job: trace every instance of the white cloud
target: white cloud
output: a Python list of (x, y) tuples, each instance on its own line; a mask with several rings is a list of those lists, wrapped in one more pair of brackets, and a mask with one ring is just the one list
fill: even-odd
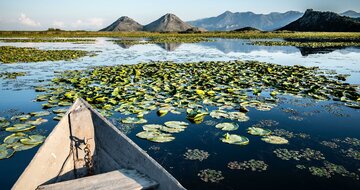
[(34, 27), (37, 26), (41, 26), (41, 24), (40, 23), (35, 21), (28, 17), (23, 13), (21, 13), (20, 17), (18, 19), (21, 24)]
[(105, 19), (99, 18), (92, 18), (84, 20), (79, 19), (71, 25), (75, 28), (88, 27), (99, 27), (103, 26), (104, 20)]
[(65, 27), (65, 23), (61, 21), (54, 21), (53, 24), (54, 27), (60, 28), (64, 28)]

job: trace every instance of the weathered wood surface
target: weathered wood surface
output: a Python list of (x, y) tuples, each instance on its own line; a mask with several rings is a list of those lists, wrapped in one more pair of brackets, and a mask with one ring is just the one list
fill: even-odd
[(37, 190), (61, 190), (65, 189), (80, 190), (90, 190), (94, 189), (101, 190), (112, 190), (119, 189), (123, 190), (126, 189), (139, 190), (155, 188), (158, 184), (154, 181), (140, 173), (135, 170), (119, 170), (106, 173), (67, 181), (41, 186)]
[[(84, 144), (74, 143), (85, 140), (90, 146), (92, 159), (94, 164), (93, 169), (95, 176), (125, 168), (129, 168), (135, 170), (151, 179), (158, 184), (155, 189), (162, 190), (172, 190), (185, 189), (177, 180), (143, 150), (139, 147), (130, 139), (103, 117), (86, 102), (82, 99), (78, 99), (58, 124), (47, 138), (23, 173), (14, 185), (12, 189), (35, 189), (42, 185), (48, 185), (71, 180), (78, 181), (87, 174), (89, 170), (85, 165), (84, 158)], [(133, 186), (124, 189), (132, 189)]]

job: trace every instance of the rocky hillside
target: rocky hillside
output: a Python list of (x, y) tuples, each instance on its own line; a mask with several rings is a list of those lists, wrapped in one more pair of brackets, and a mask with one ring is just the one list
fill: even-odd
[(177, 15), (171, 14), (170, 13), (163, 16), (157, 20), (149, 24), (144, 26), (144, 31), (159, 32), (178, 32), (185, 31), (194, 27), (186, 23), (176, 16)]
[(204, 28), (211, 31), (228, 31), (235, 30), (240, 28), (249, 27), (257, 28), (261, 30), (267, 30), (265, 31), (274, 30), (284, 26), (301, 17), (304, 13), (294, 11), (290, 11), (282, 13), (258, 14), (251, 12), (238, 12), (234, 13), (229, 11), (227, 11), (222, 14), (218, 16), (187, 22), (194, 26)]
[(122, 17), (121, 17), (113, 23), (107, 27), (103, 29), (99, 30), (102, 31), (141, 31), (143, 28), (143, 26), (137, 22), (130, 18), (125, 16), (124, 16)]
[(308, 9), (301, 18), (283, 27), (278, 30), (301, 31), (313, 31), (336, 32), (360, 32), (360, 22), (356, 20), (346, 16), (340, 16), (339, 14), (331, 12), (327, 12), (313, 11), (312, 9)]

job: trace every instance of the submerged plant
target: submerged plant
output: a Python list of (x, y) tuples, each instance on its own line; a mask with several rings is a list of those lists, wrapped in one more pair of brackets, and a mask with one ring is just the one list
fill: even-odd
[(221, 171), (218, 171), (210, 169), (203, 169), (205, 170), (200, 170), (200, 173), (199, 171), (198, 175), (202, 181), (203, 180), (205, 182), (217, 183), (224, 179), (224, 178)]
[(303, 160), (308, 160), (306, 161), (315, 160), (324, 160), (325, 158), (323, 154), (319, 151), (313, 150), (309, 148), (304, 149), (306, 150), (302, 149), (298, 151), (296, 150), (281, 149), (277, 149), (272, 152), (279, 158), (283, 160), (298, 160), (296, 161)]
[(205, 151), (197, 149), (188, 149), (185, 153), (184, 155), (185, 159), (192, 160), (197, 160), (202, 161), (208, 158), (209, 157), (209, 153)]
[(228, 168), (233, 169), (238, 169), (245, 170), (250, 169), (252, 171), (259, 171), (259, 172), (267, 170), (268, 165), (264, 162), (265, 161), (250, 159), (252, 160), (241, 162), (233, 161), (228, 163)]

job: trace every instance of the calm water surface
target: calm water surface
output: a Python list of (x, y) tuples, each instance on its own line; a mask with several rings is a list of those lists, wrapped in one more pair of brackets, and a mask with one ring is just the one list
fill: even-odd
[[(142, 130), (140, 125), (135, 125), (131, 130), (127, 130), (127, 135), (152, 156), (182, 183), (187, 189), (235, 189), (252, 188), (256, 189), (265, 188), (292, 189), (360, 189), (360, 180), (336, 175), (328, 179), (311, 175), (307, 169), (301, 170), (296, 168), (297, 163), (307, 166), (323, 166), (323, 161), (285, 161), (278, 158), (273, 152), (276, 148), (286, 148), (292, 150), (309, 148), (320, 151), (324, 154), (327, 161), (343, 166), (349, 171), (360, 175), (360, 161), (346, 156), (340, 150), (352, 148), (356, 151), (360, 151), (360, 146), (352, 146), (339, 142), (340, 148), (332, 149), (320, 144), (321, 141), (329, 141), (335, 138), (343, 139), (349, 137), (360, 139), (360, 114), (359, 110), (346, 107), (339, 102), (329, 101), (316, 101), (312, 99), (281, 95), (279, 105), (267, 113), (250, 108), (248, 115), (251, 119), (246, 122), (239, 122), (240, 128), (233, 133), (249, 137), (250, 143), (246, 146), (237, 146), (222, 143), (219, 139), (225, 132), (203, 123), (199, 124), (192, 124), (183, 132), (174, 135), (177, 139), (168, 143), (154, 143), (138, 138), (134, 135)], [(41, 49), (77, 49), (93, 51), (98, 51), (98, 56), (69, 61), (34, 63), (0, 64), (0, 72), (24, 71), (28, 74), (15, 80), (0, 79), (0, 116), (9, 118), (12, 114), (40, 111), (42, 102), (33, 102), (37, 94), (32, 88), (37, 85), (46, 84), (54, 76), (54, 72), (72, 69), (84, 69), (96, 66), (127, 64), (134, 64), (140, 62), (156, 61), (193, 62), (213, 60), (219, 61), (236, 60), (254, 60), (285, 65), (293, 65), (316, 66), (326, 71), (334, 71), (338, 73), (351, 75), (346, 82), (360, 85), (360, 49), (356, 48), (326, 49), (308, 49), (292, 47), (270, 47), (249, 45), (250, 40), (218, 39), (214, 42), (205, 42), (193, 44), (153, 44), (129, 46), (109, 42), (107, 38), (97, 38), (95, 44), (47, 43), (0, 43), (0, 46), (9, 45), (25, 47), (37, 47)], [(308, 134), (311, 138), (288, 137), (289, 145), (272, 145), (261, 141), (259, 137), (248, 135), (246, 129), (262, 120), (273, 120), (279, 122), (278, 126), (267, 127), (271, 130), (282, 129), (298, 134), (303, 133)], [(9, 159), (0, 160), (0, 189), (9, 189), (19, 176), (37, 151), (38, 147), (25, 151), (17, 152)], [(249, 170), (232, 170), (227, 167), (229, 161), (245, 161), (251, 159), (262, 160), (269, 165), (267, 170), (262, 172), (253, 172)], [(225, 179), (217, 183), (205, 183), (197, 175), (200, 170), (209, 168), (221, 171)], [(166, 121), (173, 120), (186, 120), (186, 114), (176, 115), (170, 113), (163, 117), (159, 117), (153, 112), (145, 116), (149, 123), (162, 124)], [(203, 162), (186, 160), (183, 155), (187, 149), (195, 148), (206, 151), (211, 155)], [(47, 135), (58, 122), (52, 120), (53, 115), (44, 117), (50, 121), (37, 127), (36, 132)], [(125, 117), (119, 114), (115, 114), (110, 119), (118, 128), (123, 129), (117, 119)], [(1, 142), (9, 133), (2, 130), (0, 134)], [(301, 121), (293, 120), (291, 116), (302, 117)], [(206, 116), (204, 121), (213, 120), (210, 116)], [(231, 121), (226, 119), (214, 120), (220, 122)], [(287, 113), (288, 109), (295, 109), (293, 113)]]

